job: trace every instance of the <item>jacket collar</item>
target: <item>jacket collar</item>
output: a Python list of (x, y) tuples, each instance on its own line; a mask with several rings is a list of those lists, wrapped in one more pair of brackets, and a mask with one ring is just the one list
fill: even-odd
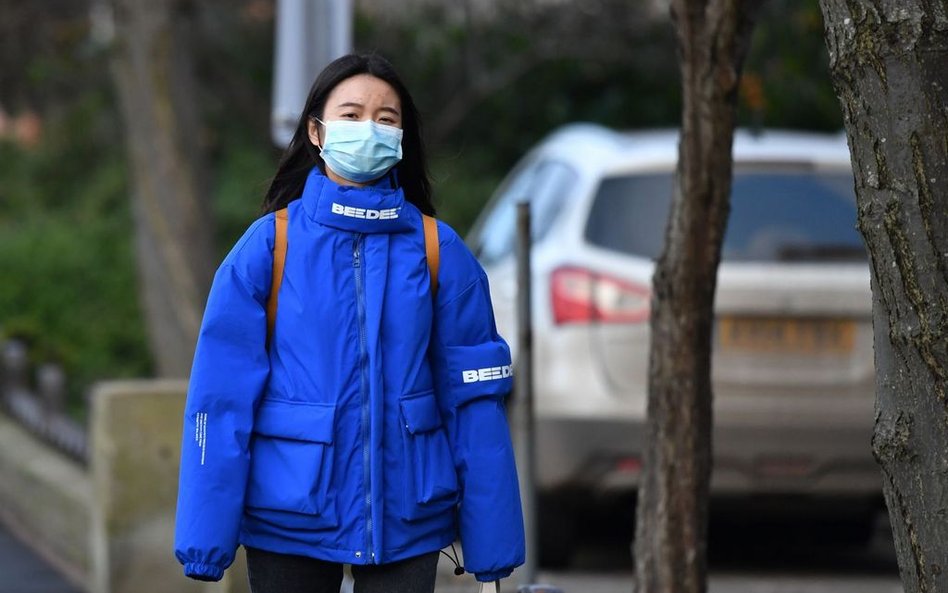
[(391, 233), (404, 232), (412, 229), (411, 213), (415, 209), (406, 207), (403, 190), (399, 187), (385, 187), (389, 182), (390, 176), (385, 176), (375, 186), (356, 187), (339, 185), (324, 175), (317, 167), (313, 167), (304, 186), (302, 195), (303, 207), (308, 217), (321, 224), (342, 230), (361, 233)]

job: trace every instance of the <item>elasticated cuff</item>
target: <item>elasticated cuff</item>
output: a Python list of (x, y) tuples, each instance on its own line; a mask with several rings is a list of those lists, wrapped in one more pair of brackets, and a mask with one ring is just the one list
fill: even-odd
[(513, 569), (504, 569), (499, 571), (475, 573), (475, 579), (480, 582), (493, 582), (509, 576), (513, 571)]
[(184, 566), (184, 572), (187, 577), (198, 580), (215, 582), (221, 580), (224, 573), (224, 569), (218, 566), (201, 563), (186, 563)]

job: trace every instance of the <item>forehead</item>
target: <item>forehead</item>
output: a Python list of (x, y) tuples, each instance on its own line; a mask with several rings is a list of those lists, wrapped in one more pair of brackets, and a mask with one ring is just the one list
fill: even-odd
[(332, 90), (327, 98), (327, 107), (332, 107), (344, 103), (358, 103), (370, 107), (388, 106), (400, 110), (400, 99), (394, 88), (386, 82), (374, 76), (367, 74), (360, 74), (346, 79), (341, 82)]

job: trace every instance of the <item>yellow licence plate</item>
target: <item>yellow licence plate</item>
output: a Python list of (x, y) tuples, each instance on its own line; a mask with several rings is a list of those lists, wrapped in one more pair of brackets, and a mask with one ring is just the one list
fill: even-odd
[(827, 318), (737, 317), (721, 317), (718, 321), (718, 344), (723, 350), (734, 351), (803, 354), (846, 354), (853, 350), (855, 340), (856, 326), (853, 320)]

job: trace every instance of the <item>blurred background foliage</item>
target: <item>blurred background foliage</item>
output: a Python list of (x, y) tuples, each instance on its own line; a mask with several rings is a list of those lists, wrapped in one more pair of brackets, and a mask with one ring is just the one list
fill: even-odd
[[(152, 365), (145, 341), (136, 284), (123, 135), (109, 68), (108, 20), (91, 0), (46, 0), (34, 3), (0, 0), (0, 333), (25, 339), (37, 361), (61, 361), (70, 377), (72, 410), (81, 416), (83, 395), (95, 379), (149, 375)], [(662, 2), (497, 0), (485, 11), (483, 2), (357, 2), (355, 36), (358, 51), (378, 51), (395, 62), (423, 113), (439, 216), (464, 233), (503, 176), (524, 151), (557, 125), (585, 120), (619, 128), (676, 126), (680, 102), (673, 31)], [(217, 242), (221, 257), (259, 212), (259, 204), (280, 153), (270, 142), (269, 119), (274, 0), (207, 0), (193, 4), (198, 25), (193, 32), (204, 126), (193, 137), (207, 152)], [(841, 119), (829, 80), (818, 0), (770, 0), (761, 18), (741, 85), (741, 125), (840, 130)]]

